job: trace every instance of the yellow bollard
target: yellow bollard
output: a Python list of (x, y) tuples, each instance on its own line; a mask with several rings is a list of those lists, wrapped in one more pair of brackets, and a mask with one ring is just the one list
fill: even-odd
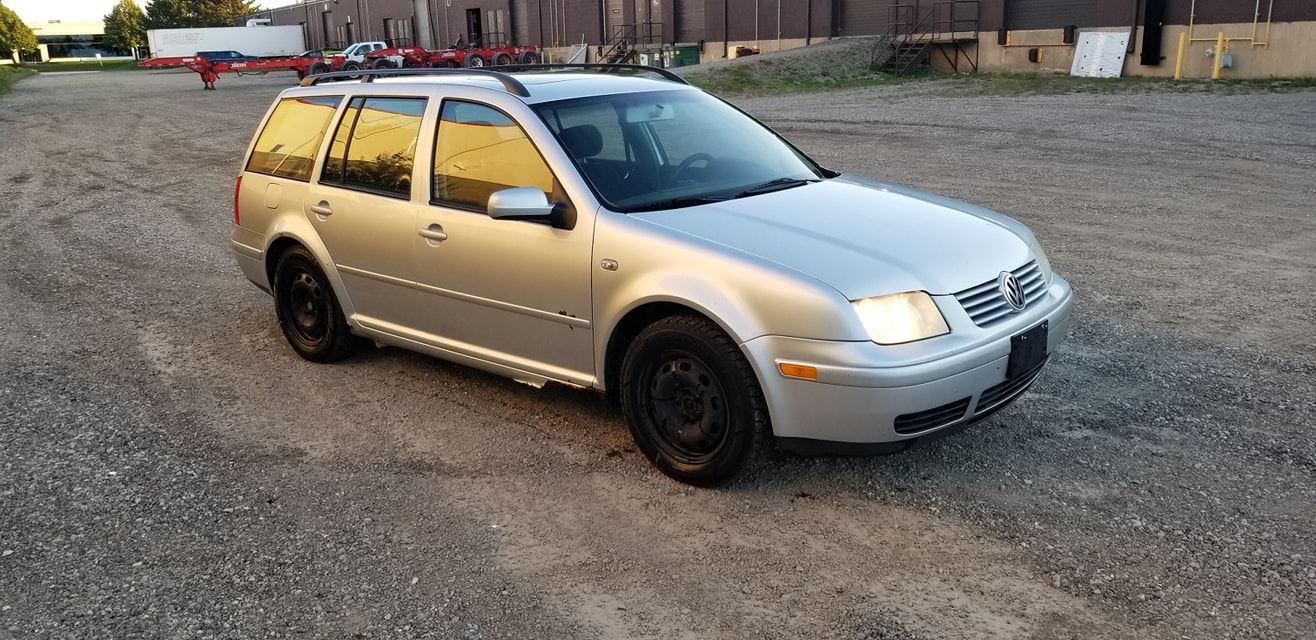
[(1182, 32), (1179, 37), (1174, 76), (1174, 80), (1182, 80), (1183, 62), (1188, 39), (1187, 32)]
[(1225, 32), (1218, 32), (1217, 43), (1215, 51), (1212, 78), (1214, 80), (1220, 79), (1226, 43)]

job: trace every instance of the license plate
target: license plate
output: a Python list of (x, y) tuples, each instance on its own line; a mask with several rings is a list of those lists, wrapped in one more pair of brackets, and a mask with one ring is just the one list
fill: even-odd
[(1042, 323), (1026, 331), (1011, 338), (1011, 346), (1006, 375), (1007, 379), (1013, 379), (1034, 369), (1047, 358), (1048, 321)]

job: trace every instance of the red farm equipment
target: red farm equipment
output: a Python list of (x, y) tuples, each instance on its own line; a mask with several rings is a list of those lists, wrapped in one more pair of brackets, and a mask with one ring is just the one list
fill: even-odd
[(212, 60), (198, 56), (147, 59), (137, 65), (142, 68), (162, 68), (185, 67), (200, 74), (208, 88), (221, 73), (262, 74), (272, 71), (295, 71), (298, 77), (341, 71), (351, 72), (363, 69), (471, 67), (538, 63), (541, 59), (538, 47), (532, 45), (483, 48), (463, 48), (431, 51), (415, 47), (398, 47), (377, 50), (367, 54), (361, 63), (341, 55), (321, 57), (309, 56), (253, 59), (249, 60)]
[(541, 58), (538, 47), (532, 46), (509, 46), (482, 48), (461, 48), (432, 51), (417, 47), (388, 48), (372, 52), (365, 56), (364, 66), (373, 69), (406, 68), (444, 68), (498, 66), (539, 63)]

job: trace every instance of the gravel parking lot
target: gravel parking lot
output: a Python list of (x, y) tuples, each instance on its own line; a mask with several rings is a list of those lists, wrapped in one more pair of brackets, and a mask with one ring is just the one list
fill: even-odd
[(0, 637), (665, 638), (1316, 638), (1316, 192), (1316, 92), (942, 97), (932, 83), (740, 101), (830, 167), (933, 190), (1001, 210), (1031, 225), (1079, 294), (1075, 331), (1032, 392), (976, 428), (903, 455), (872, 459), (806, 459), (772, 456), (741, 481), (721, 490), (692, 490), (661, 477), (634, 449), (619, 414), (592, 393), (550, 387), (542, 391), (400, 350), (370, 350), (341, 365), (316, 366), (296, 358), (275, 326), (271, 299), (241, 278), (228, 251), (233, 176), (258, 118), (291, 77), (223, 78), (218, 92), (204, 92), (193, 73), (117, 72), (27, 79), (0, 103), (0, 480)]

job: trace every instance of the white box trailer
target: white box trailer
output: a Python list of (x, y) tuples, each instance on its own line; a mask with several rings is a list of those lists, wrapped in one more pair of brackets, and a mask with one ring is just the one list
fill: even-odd
[(193, 56), (200, 51), (237, 51), (248, 56), (263, 57), (275, 57), (294, 56), (306, 50), (301, 26), (248, 26), (242, 27), (188, 28), (147, 30), (148, 44), (153, 58)]

